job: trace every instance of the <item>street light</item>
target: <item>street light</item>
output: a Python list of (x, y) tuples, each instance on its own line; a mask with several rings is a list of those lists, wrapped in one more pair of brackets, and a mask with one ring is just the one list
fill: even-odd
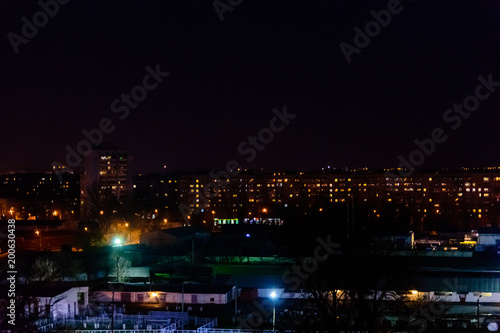
[(479, 310), (480, 306), (480, 299), (482, 295), (480, 294), (477, 300), (477, 327), (480, 328), (480, 308)]
[(275, 332), (275, 300), (277, 296), (276, 292), (274, 291), (272, 291), (270, 295), (271, 298), (273, 302), (273, 320), (272, 318), (273, 326), (273, 333)]
[(39, 243), (40, 251), (42, 251), (42, 242), (41, 237), (42, 239), (41, 232), (38, 230), (35, 231), (35, 232), (38, 237), (39, 235)]

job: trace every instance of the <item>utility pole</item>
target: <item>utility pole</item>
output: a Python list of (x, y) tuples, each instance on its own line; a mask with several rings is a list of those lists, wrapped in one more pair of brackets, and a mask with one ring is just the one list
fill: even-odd
[(182, 284), (182, 304), (181, 311), (183, 314), (184, 310), (184, 285), (188, 282), (190, 281), (183, 281)]
[(235, 288), (235, 310), (234, 321), (232, 322), (235, 322), (237, 317), (237, 308), (238, 296), (238, 292), (237, 281), (236, 279)]
[(275, 299), (273, 296), (272, 300), (273, 298), (273, 320), (272, 318), (273, 322), (273, 333), (275, 333), (275, 322), (276, 318), (275, 313), (276, 307), (275, 303)]
[(477, 327), (480, 328), (480, 308), (479, 310), (480, 304), (480, 299), (482, 295), (479, 295), (478, 299), (477, 300)]
[(113, 289), (112, 294), (112, 310), (111, 327), (111, 333), (115, 332), (114, 331), (114, 298), (115, 292)]

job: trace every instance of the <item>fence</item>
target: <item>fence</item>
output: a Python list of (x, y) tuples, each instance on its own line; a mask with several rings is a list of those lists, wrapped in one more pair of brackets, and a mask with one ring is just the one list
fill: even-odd
[[(160, 311), (152, 311), (145, 315), (137, 315), (115, 314), (113, 322), (115, 328), (111, 330), (111, 317), (105, 314), (97, 317), (88, 317), (84, 319), (74, 319), (62, 318), (52, 322), (45, 320), (39, 320), (39, 332), (50, 332), (55, 330), (59, 327), (66, 327), (70, 326), (74, 328), (71, 332), (80, 333), (182, 333), (256, 333), (257, 331), (248, 330), (215, 328), (217, 327), (217, 318), (207, 318), (189, 317), (187, 313)], [(190, 320), (195, 326), (202, 325), (194, 329), (188, 330), (182, 329), (185, 325), (189, 324)], [(271, 330), (259, 330), (258, 333), (271, 333)], [(285, 333), (295, 333), (290, 330)]]

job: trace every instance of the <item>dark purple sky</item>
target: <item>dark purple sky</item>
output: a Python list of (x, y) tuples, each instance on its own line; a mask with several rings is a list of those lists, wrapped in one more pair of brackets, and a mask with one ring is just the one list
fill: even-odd
[[(442, 119), (444, 111), (475, 92), (479, 75), (491, 75), (500, 82), (500, 2), (491, 0), (464, 1), (401, 1), (402, 12), (393, 15), (390, 23), (347, 63), (339, 47), (342, 41), (353, 44), (355, 26), (363, 27), (373, 19), (369, 11), (385, 9), (389, 1), (267, 1), (245, 0), (220, 21), (211, 1), (185, 1), (73, 0), (59, 8), (59, 12), (15, 53), (7, 36), (11, 32), (21, 35), (23, 15), (30, 21), (40, 8), (37, 2), (0, 0), (0, 91), (1, 129), (0, 170), (47, 170), (54, 160), (64, 163), (67, 145), (75, 148), (84, 137), (81, 130), (96, 128), (102, 118), (110, 118), (117, 128), (103, 139), (129, 151), (134, 155), (134, 170), (146, 172), (164, 170), (213, 168), (222, 170), (228, 160), (235, 159), (252, 168), (320, 168), (324, 166), (397, 166), (399, 155), (407, 156), (416, 147), (413, 140), (427, 138), (435, 127), (443, 127), (448, 137), (425, 162), (424, 166), (500, 165), (500, 89), (480, 104), (479, 108), (454, 132)], [(280, 109), (284, 106), (297, 117), (249, 163), (237, 152), (240, 143), (269, 125), (274, 107)], [(122, 120), (110, 108), (111, 102), (142, 82), (146, 67), (156, 67), (171, 74)]]

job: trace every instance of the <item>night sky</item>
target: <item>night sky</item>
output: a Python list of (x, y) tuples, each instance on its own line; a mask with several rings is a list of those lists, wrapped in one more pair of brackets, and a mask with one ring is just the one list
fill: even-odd
[[(317, 169), (324, 167), (398, 166), (398, 155), (408, 156), (416, 147), (414, 140), (428, 138), (434, 128), (442, 128), (448, 137), (424, 163), (424, 167), (500, 165), (500, 86), (479, 107), (456, 131), (442, 119), (445, 111), (475, 92), (479, 75), (500, 82), (500, 1), (486, 0), (465, 1), (401, 0), (400, 13), (392, 15), (391, 20), (348, 64), (339, 46), (342, 41), (353, 45), (356, 25), (363, 31), (367, 23), (374, 20), (370, 12), (385, 9), (390, 1), (283, 1), (245, 0), (224, 14), (222, 23), (211, 1), (149, 1), (145, 0), (69, 1), (25, 44), (20, 44), (16, 55), (8, 37), (9, 32), (22, 36), (23, 16), (31, 22), (41, 7), (36, 1), (0, 0), (0, 123), (0, 171), (49, 171), (53, 160), (65, 164), (66, 146), (75, 148), (84, 137), (81, 130), (97, 128), (102, 118), (110, 118), (116, 128), (102, 139), (132, 153), (134, 171), (146, 172), (224, 168), (228, 160), (235, 159), (248, 168)], [(282, 110), (285, 104), (289, 113), (298, 115), (250, 162), (237, 152), (240, 143), (269, 125), (274, 109)], [(161, 71), (170, 73), (124, 120), (110, 108), (113, 101), (143, 82), (147, 66), (155, 68), (158, 63)]]

